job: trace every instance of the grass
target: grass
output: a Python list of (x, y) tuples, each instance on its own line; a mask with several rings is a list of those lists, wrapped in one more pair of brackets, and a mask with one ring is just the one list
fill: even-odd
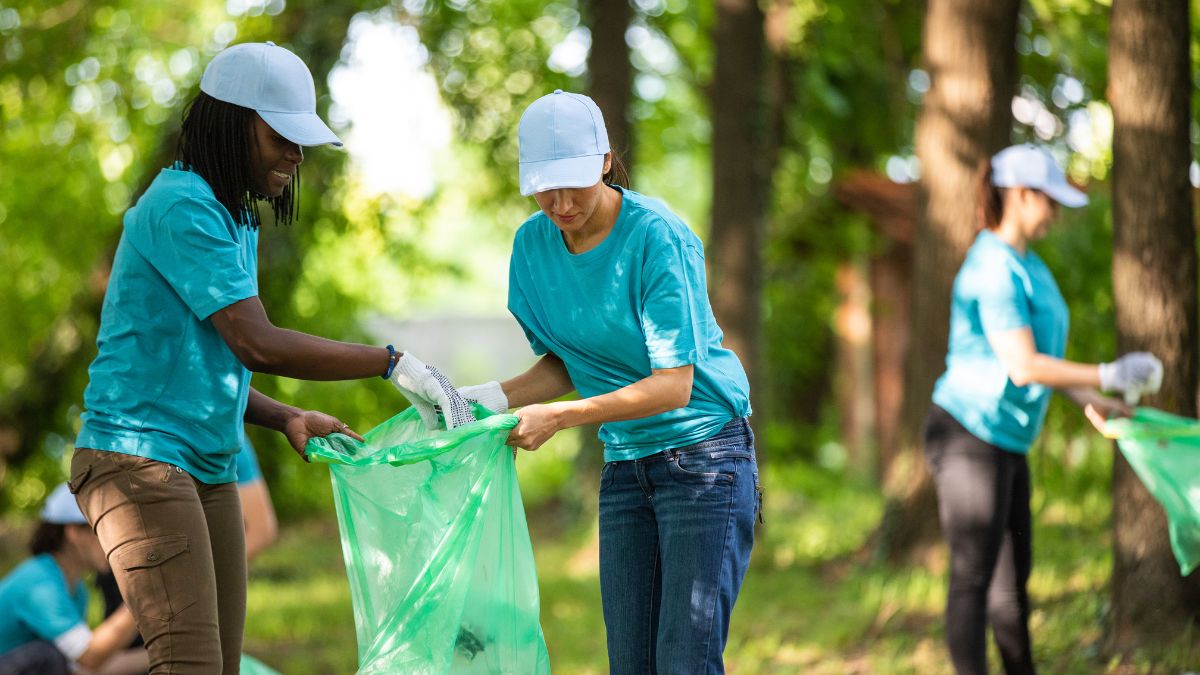
[[(920, 566), (890, 567), (857, 553), (882, 512), (883, 500), (872, 485), (811, 466), (767, 467), (766, 521), (733, 618), (726, 658), (729, 673), (949, 674), (942, 627), (946, 566), (944, 547), (937, 547)], [(1111, 562), (1109, 483), (1112, 457), (1103, 443), (1046, 443), (1030, 461), (1034, 478), (1035, 560), (1030, 586), (1034, 609), (1031, 620), (1037, 666), (1045, 673), (1176, 674), (1200, 669), (1200, 642), (1192, 635), (1156, 650), (1115, 658), (1102, 655)], [(285, 673), (351, 673), (356, 665), (354, 623), (337, 528), (330, 513), (285, 526), (279, 543), (254, 563), (249, 590), (245, 650)], [(607, 673), (598, 583), (597, 537), (593, 520), (564, 525), (550, 499), (530, 512), (542, 599), (542, 621), (555, 673), (578, 675)], [(18, 558), (19, 531), (0, 526), (0, 570)], [(994, 648), (991, 666), (999, 672)]]

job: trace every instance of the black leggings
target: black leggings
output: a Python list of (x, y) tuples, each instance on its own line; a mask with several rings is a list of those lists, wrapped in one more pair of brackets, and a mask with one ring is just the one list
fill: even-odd
[(1032, 562), (1032, 539), (1029, 471), (1025, 456), (985, 442), (969, 432), (943, 409), (933, 404), (923, 430), (925, 456), (934, 477), (938, 498), (940, 522), (951, 552), (951, 568), (946, 610), (946, 634), (951, 658), (958, 675), (986, 675), (986, 626), (990, 623), (1008, 675), (1034, 673), (1028, 628), (1029, 602), (1026, 588)]

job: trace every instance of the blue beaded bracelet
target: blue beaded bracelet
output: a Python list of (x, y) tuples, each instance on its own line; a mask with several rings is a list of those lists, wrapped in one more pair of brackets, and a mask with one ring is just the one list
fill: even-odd
[(389, 357), (388, 366), (384, 374), (381, 375), (381, 378), (387, 380), (389, 379), (398, 361), (395, 349), (393, 345), (389, 344), (386, 347), (389, 353)]

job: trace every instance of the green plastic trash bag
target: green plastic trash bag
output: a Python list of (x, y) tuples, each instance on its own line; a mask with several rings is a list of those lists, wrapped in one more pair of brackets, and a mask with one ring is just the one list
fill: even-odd
[(355, 618), (360, 673), (549, 673), (549, 659), (539, 619), (539, 600), (536, 571), (512, 454), (504, 442), (518, 419), (512, 415), (492, 415), (477, 406), (479, 421), (447, 431), (428, 431), (412, 407), (364, 434), (365, 444), (340, 434), (310, 441), (305, 449), (310, 459), (329, 464)]
[(240, 668), (241, 675), (281, 675), (280, 673), (259, 661), (253, 657), (244, 653), (241, 655)]
[(1151, 495), (1162, 504), (1168, 518), (1171, 547), (1185, 577), (1200, 564), (1200, 421), (1175, 415), (1151, 408), (1137, 408), (1132, 417), (1109, 420), (1105, 425), (1104, 435), (1116, 439), (1122, 453)]

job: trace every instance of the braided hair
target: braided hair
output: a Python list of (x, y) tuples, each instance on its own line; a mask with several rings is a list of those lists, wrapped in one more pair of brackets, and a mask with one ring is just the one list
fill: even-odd
[(184, 111), (177, 156), (188, 168), (201, 176), (211, 187), (217, 199), (229, 212), (237, 224), (257, 228), (261, 222), (256, 200), (262, 199), (270, 203), (277, 224), (289, 224), (298, 217), (297, 193), (299, 184), (299, 166), (293, 179), (279, 197), (262, 197), (253, 192), (250, 176), (252, 145), (256, 142), (253, 130), (255, 112), (248, 108), (215, 99), (201, 90)]

